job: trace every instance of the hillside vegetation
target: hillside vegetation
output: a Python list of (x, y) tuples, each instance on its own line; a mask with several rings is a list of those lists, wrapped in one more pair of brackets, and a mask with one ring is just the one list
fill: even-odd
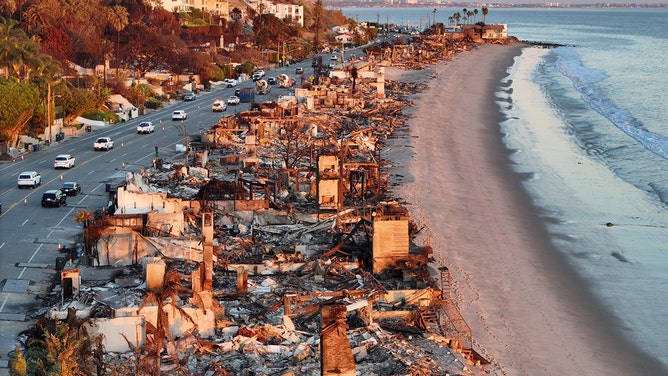
[[(259, 14), (241, 0), (233, 0), (230, 4), (230, 14), (228, 19), (193, 8), (188, 12), (177, 13), (151, 6), (142, 0), (3, 0), (0, 4), (0, 94), (0, 139), (15, 147), (20, 133), (38, 137), (54, 117), (55, 106), (61, 106), (67, 121), (85, 113), (103, 120), (114, 121), (114, 115), (103, 108), (108, 96), (113, 93), (123, 94), (140, 108), (150, 103), (159, 105), (160, 99), (147, 87), (139, 84), (128, 87), (125, 72), (132, 71), (141, 78), (146, 71), (161, 70), (176, 75), (198, 75), (203, 83), (249, 72), (256, 67), (278, 62), (280, 52), (288, 59), (299, 60), (307, 57), (313, 50), (325, 46), (328, 40), (327, 31), (334, 25), (347, 23), (341, 12), (324, 10), (320, 0), (315, 3), (304, 1), (298, 3), (305, 7), (304, 27), (287, 19), (281, 20), (270, 14)], [(93, 69), (104, 66), (104, 72), (96, 75), (83, 75), (78, 67)], [(222, 38), (226, 48), (217, 48)], [(17, 97), (22, 97), (20, 106), (15, 103)], [(277, 53), (260, 53), (271, 50)]]

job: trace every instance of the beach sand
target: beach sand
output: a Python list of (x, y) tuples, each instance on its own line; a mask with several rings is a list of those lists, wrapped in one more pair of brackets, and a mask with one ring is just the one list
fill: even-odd
[(386, 69), (387, 80), (426, 82), (429, 88), (413, 97), (414, 106), (407, 111), (411, 118), (408, 128), (389, 141), (383, 156), (391, 161), (391, 191), (409, 210), (419, 227), (426, 226), (417, 241), (424, 245), (428, 234), (438, 262), (433, 269), (445, 264), (452, 274), (451, 295), (472, 331), (474, 349), (491, 362), (485, 369), (496, 375), (660, 375), (660, 364), (625, 341), (620, 324), (599, 305), (580, 278), (574, 273), (551, 243), (540, 214), (522, 188), (521, 176), (512, 171), (508, 151), (503, 144), (498, 124), (503, 120), (495, 95), (514, 57), (520, 55), (522, 46), (481, 45), (470, 51), (458, 54), (451, 60), (420, 71), (404, 71), (394, 68)]

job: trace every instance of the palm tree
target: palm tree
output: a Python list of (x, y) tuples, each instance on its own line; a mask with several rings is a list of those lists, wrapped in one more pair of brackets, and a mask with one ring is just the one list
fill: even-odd
[(116, 54), (116, 70), (118, 75), (118, 68), (119, 70), (120, 60), (119, 56), (120, 54), (120, 33), (129, 23), (129, 14), (126, 8), (119, 5), (113, 5), (111, 9), (108, 14), (109, 22), (114, 29), (117, 33)]
[(27, 39), (27, 37), (21, 28), (18, 27), (18, 22), (11, 19), (0, 18), (0, 65), (4, 66), (5, 79), (9, 77), (10, 66), (12, 65), (14, 51), (18, 42), (19, 41)]
[(34, 41), (26, 38), (25, 40), (12, 44), (12, 48), (8, 57), (12, 69), (15, 76), (21, 80), (26, 80), (30, 78), (31, 67), (38, 64), (40, 46)]
[(150, 374), (160, 376), (161, 353), (164, 347), (165, 338), (173, 343), (174, 339), (171, 334), (169, 327), (169, 315), (165, 307), (167, 304), (180, 313), (182, 317), (190, 322), (194, 325), (194, 330), (197, 331), (197, 325), (194, 321), (178, 304), (180, 293), (187, 292), (191, 292), (184, 287), (180, 275), (173, 268), (168, 268), (165, 274), (162, 288), (160, 292), (148, 292), (144, 299), (140, 305), (139, 309), (146, 306), (157, 306), (157, 311), (156, 326), (147, 323), (147, 332), (152, 333), (152, 341), (147, 340), (146, 347), (152, 352), (155, 357)]
[(32, 33), (39, 33), (42, 29), (47, 28), (52, 26), (55, 21), (63, 18), (62, 10), (58, 3), (51, 1), (39, 1), (31, 5), (24, 13), (24, 19), (26, 23), (28, 31)]
[(10, 18), (12, 14), (16, 11), (17, 7), (16, 1), (14, 0), (6, 0), (1, 3), (0, 4), (0, 12), (5, 13), (6, 13), (8, 18)]
[(482, 8), (483, 18), (483, 23), (486, 23), (486, 16), (488, 15), (489, 11), (490, 10), (486, 7), (484, 7)]
[[(45, 135), (46, 133), (46, 127), (49, 131), (48, 141), (51, 142), (53, 137), (52, 125), (54, 112), (52, 106), (53, 99), (52, 88), (53, 84), (60, 80), (60, 78), (62, 71), (60, 64), (52, 59), (51, 56), (40, 54), (33, 56), (32, 62), (33, 68), (29, 66), (27, 74), (31, 76), (31, 80), (34, 82), (43, 90), (46, 85), (46, 94), (43, 99), (46, 104), (46, 122)], [(31, 75), (32, 71), (36, 74)]]

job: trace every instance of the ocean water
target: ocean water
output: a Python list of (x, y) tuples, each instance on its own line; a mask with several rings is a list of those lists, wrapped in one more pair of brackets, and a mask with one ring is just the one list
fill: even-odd
[[(621, 330), (642, 349), (668, 366), (668, 352), (664, 349), (668, 340), (668, 94), (668, 9), (492, 9), (486, 19), (487, 23), (507, 23), (510, 34), (524, 40), (558, 43), (565, 46), (551, 49), (526, 48), (508, 71), (508, 75), (500, 84), (498, 106), (507, 119), (500, 126), (504, 142), (512, 152), (513, 169), (529, 177), (523, 184), (534, 201), (545, 213), (548, 230), (556, 247), (589, 284), (594, 293), (622, 325)], [(433, 8), (415, 9), (377, 8), (369, 9), (343, 8), (345, 15), (361, 21), (376, 21), (421, 27), (434, 20)], [(447, 17), (462, 9), (436, 8), (436, 21), (447, 23)]]

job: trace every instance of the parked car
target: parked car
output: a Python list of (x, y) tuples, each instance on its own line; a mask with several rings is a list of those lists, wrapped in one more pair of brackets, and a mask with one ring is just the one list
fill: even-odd
[(65, 195), (70, 196), (75, 196), (81, 193), (81, 187), (79, 183), (75, 182), (64, 182), (61, 187), (60, 189)]
[(114, 148), (114, 144), (113, 140), (109, 137), (100, 137), (94, 142), (93, 146), (95, 151), (101, 150), (105, 150), (107, 151)]
[(172, 114), (172, 120), (185, 120), (187, 117), (187, 113), (183, 110), (174, 110)]
[(237, 96), (230, 96), (227, 100), (227, 104), (230, 105), (238, 105), (240, 102), (240, 98)]
[(151, 122), (142, 122), (137, 125), (136, 130), (138, 134), (143, 134), (141, 133), (147, 134), (151, 134), (149, 133), (155, 132), (155, 127), (153, 123)]
[(183, 100), (186, 101), (192, 101), (196, 100), (196, 95), (193, 93), (187, 93), (183, 96)]
[(273, 85), (277, 84), (277, 79), (274, 77), (268, 77), (270, 78), (266, 78), (268, 79), (266, 80), (268, 84)]
[(229, 88), (229, 87), (233, 87), (237, 86), (237, 81), (235, 79), (231, 79), (227, 78), (228, 79), (224, 79), (223, 83)]
[(295, 70), (295, 74), (303, 74), (304, 71), (302, 67), (297, 67)]
[(54, 206), (58, 207), (62, 206), (66, 206), (66, 195), (59, 189), (55, 190), (48, 190), (43, 193), (41, 200), (41, 207)]
[(224, 101), (220, 100), (215, 100), (213, 103), (212, 107), (212, 111), (215, 112), (221, 112), (226, 110), (227, 106), (227, 105)]
[(70, 168), (75, 167), (75, 157), (70, 154), (63, 154), (56, 156), (56, 157), (54, 161), (54, 168), (58, 169), (59, 168), (65, 168), (69, 169)]
[(41, 175), (35, 171), (24, 171), (19, 174), (18, 179), (18, 188), (29, 187), (35, 188), (41, 184)]

